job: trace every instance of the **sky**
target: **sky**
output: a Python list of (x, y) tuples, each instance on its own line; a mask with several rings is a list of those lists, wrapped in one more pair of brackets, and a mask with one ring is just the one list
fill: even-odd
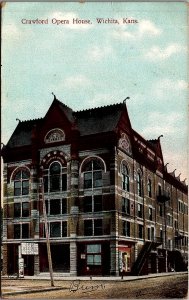
[[(2, 14), (2, 117), (2, 143), (7, 143), (17, 124), (16, 118), (26, 120), (44, 117), (53, 100), (52, 91), (58, 99), (76, 111), (96, 107), (122, 102), (126, 97), (131, 97), (127, 102), (127, 107), (133, 129), (147, 139), (154, 139), (163, 134), (161, 141), (164, 163), (169, 163), (168, 170), (170, 172), (176, 169), (176, 177), (181, 173), (181, 180), (187, 179), (187, 120), (188, 116), (187, 31), (187, 3), (161, 2), (157, 3), (137, 2), (98, 2), (94, 3), (60, 2), (24, 2), (9, 2), (3, 7)], [(48, 24), (22, 24), (36, 19), (41, 20), (47, 20)], [(117, 23), (97, 23), (98, 18), (117, 20)], [(75, 24), (76, 20), (89, 20), (89, 24)], [(68, 20), (67, 24), (57, 24), (57, 20)]]

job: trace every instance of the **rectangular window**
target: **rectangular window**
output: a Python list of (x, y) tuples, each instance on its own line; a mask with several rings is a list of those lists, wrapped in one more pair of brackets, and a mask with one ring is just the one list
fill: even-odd
[(152, 220), (152, 209), (153, 208), (149, 207), (149, 220)]
[(163, 207), (160, 203), (159, 205), (159, 215), (162, 216), (163, 216)]
[(155, 236), (155, 232), (154, 234), (155, 230), (154, 232), (154, 227), (151, 227), (151, 239), (154, 240)]
[(50, 215), (56, 215), (60, 214), (60, 199), (51, 199), (50, 202)]
[(142, 208), (143, 208), (142, 204), (138, 204), (138, 210), (137, 215), (140, 219), (141, 218), (143, 217), (143, 213)]
[(158, 196), (161, 196), (162, 194), (161, 185), (158, 185)]
[(16, 196), (20, 196), (21, 194), (21, 181), (15, 181), (14, 184), (14, 195)]
[(50, 192), (53, 192), (60, 191), (60, 175), (51, 175), (50, 178)]
[(101, 187), (102, 185), (102, 171), (96, 171), (93, 173), (94, 177), (94, 185), (92, 186), (97, 187)]
[(67, 191), (67, 174), (62, 174), (62, 191)]
[(92, 196), (86, 196), (88, 197), (84, 197), (84, 212), (92, 212)]
[(45, 201), (46, 214), (48, 215), (49, 213), (48, 200), (45, 200)]
[(151, 229), (149, 228), (147, 228), (148, 238), (148, 240), (151, 240)]
[(103, 234), (102, 229), (102, 219), (97, 219), (95, 220), (94, 221), (94, 234), (95, 236), (100, 235), (102, 235)]
[(142, 239), (143, 237), (143, 225), (139, 224), (138, 225), (138, 237)]
[(62, 224), (62, 237), (66, 237), (67, 235), (67, 221), (63, 221)]
[(15, 224), (14, 227), (14, 238), (16, 239), (20, 239), (21, 237), (21, 229), (20, 224)]
[(63, 198), (62, 201), (62, 214), (67, 214), (67, 198)]
[(97, 212), (102, 211), (102, 196), (100, 195), (96, 196), (94, 196), (94, 212)]
[(125, 214), (130, 214), (130, 200), (126, 198), (122, 198), (122, 212), (127, 213)]
[(14, 217), (17, 218), (21, 217), (21, 203), (14, 203)]
[(126, 236), (130, 237), (130, 222), (126, 221), (123, 221), (123, 235)]
[(90, 244), (92, 245), (87, 245), (87, 265), (100, 265), (102, 264), (101, 259), (101, 245), (99, 244)]
[(92, 188), (92, 173), (90, 172), (88, 173), (84, 173), (84, 188)]
[(22, 205), (22, 217), (29, 217), (29, 202), (23, 202)]
[(44, 192), (47, 193), (48, 193), (48, 176), (44, 176), (43, 181), (44, 179)]
[(60, 237), (61, 235), (61, 223), (59, 222), (51, 222), (50, 225), (50, 237)]
[(92, 236), (93, 235), (93, 231), (92, 220), (84, 220), (84, 235), (87, 236)]
[(29, 224), (22, 224), (22, 238), (29, 238)]
[(22, 195), (25, 195), (29, 194), (29, 181), (28, 180), (24, 180), (23, 182), (22, 180)]

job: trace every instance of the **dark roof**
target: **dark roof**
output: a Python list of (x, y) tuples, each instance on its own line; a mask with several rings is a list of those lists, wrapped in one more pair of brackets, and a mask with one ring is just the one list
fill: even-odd
[(16, 128), (7, 144), (7, 147), (12, 148), (21, 146), (30, 145), (31, 144), (32, 130), (34, 126), (40, 123), (41, 123), (42, 119), (36, 119), (32, 120), (24, 121), (19, 121), (19, 122)]
[(118, 103), (120, 104), (116, 104), (97, 108), (81, 111), (74, 113), (75, 118), (76, 116), (78, 128), (80, 132), (80, 135), (83, 136), (100, 133), (105, 132), (113, 131), (116, 127), (120, 118), (121, 114), (123, 110), (123, 103)]

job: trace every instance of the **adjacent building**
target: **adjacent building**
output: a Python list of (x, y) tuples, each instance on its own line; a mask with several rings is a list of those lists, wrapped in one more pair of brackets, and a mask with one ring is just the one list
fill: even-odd
[(43, 274), (48, 271), (48, 261), (45, 228), (45, 214), (47, 217), (53, 268), (54, 272), (64, 276), (97, 275), (136, 275), (161, 272), (186, 270), (188, 255), (188, 186), (173, 173), (169, 173), (164, 162), (161, 148), (160, 137), (154, 140), (146, 140), (132, 128), (125, 103), (117, 104), (75, 112), (55, 98), (44, 118), (19, 122), (8, 143), (2, 150), (4, 165), (3, 176), (4, 192), (3, 213), (3, 274), (18, 274), (19, 259), (23, 259), (25, 275)]

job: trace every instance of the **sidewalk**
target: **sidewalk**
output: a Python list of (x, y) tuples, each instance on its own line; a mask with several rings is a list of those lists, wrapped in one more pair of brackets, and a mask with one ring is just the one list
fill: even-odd
[[(70, 282), (75, 280), (88, 281), (114, 281), (114, 282), (118, 281), (127, 282), (125, 281), (144, 280), (142, 279), (161, 277), (188, 274), (188, 272), (172, 272), (168, 273), (161, 273), (153, 274), (138, 276), (124, 276), (123, 279), (119, 276), (120, 277), (112, 277), (114, 276), (106, 277), (95, 276), (91, 277), (88, 276), (84, 277), (72, 277), (54, 276), (54, 287), (50, 286), (50, 277), (47, 273), (45, 274), (41, 274), (37, 276), (26, 276), (23, 278), (15, 278), (6, 276), (2, 276), (2, 288), (3, 296), (24, 294), (31, 293), (44, 292), (56, 290), (65, 290), (69, 288)], [(63, 285), (60, 285), (59, 281), (62, 281)], [(66, 281), (69, 283), (66, 287), (65, 285)], [(26, 282), (29, 281), (29, 283)]]

